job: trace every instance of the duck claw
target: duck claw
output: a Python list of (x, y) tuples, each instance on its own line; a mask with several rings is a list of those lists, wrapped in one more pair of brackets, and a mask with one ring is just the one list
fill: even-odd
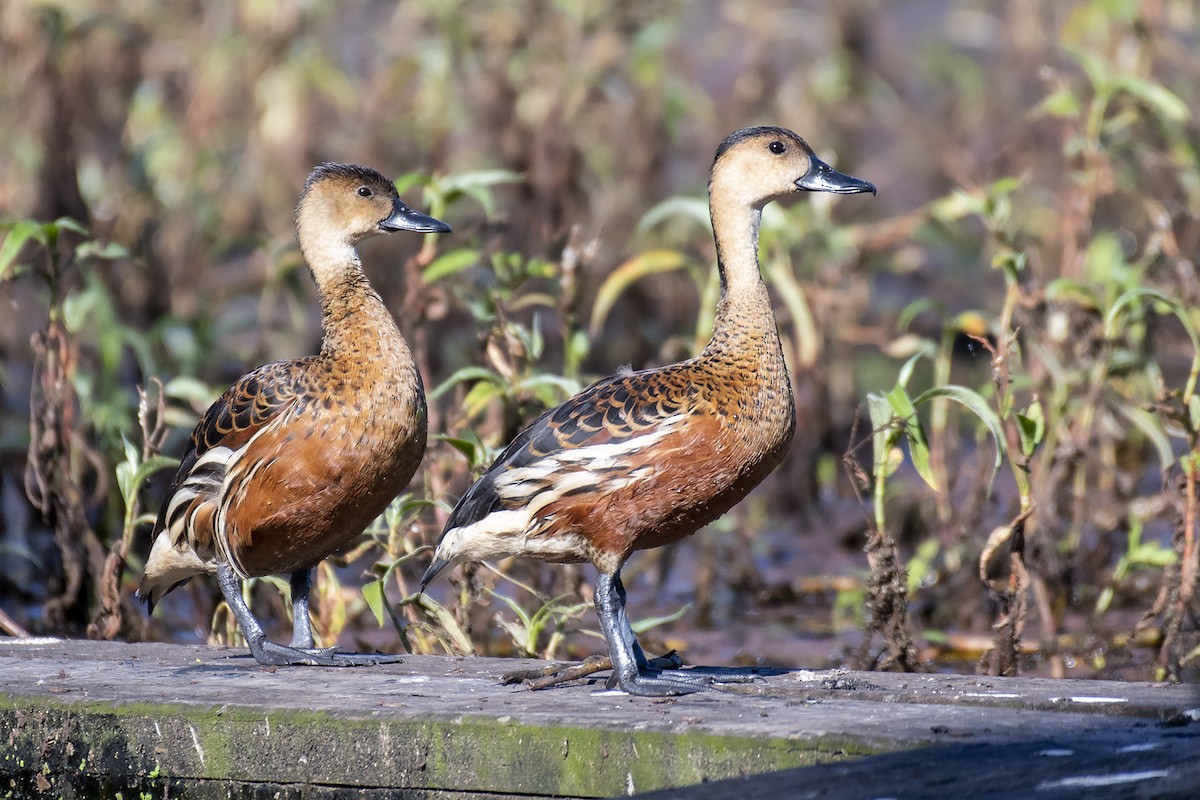
[(338, 653), (336, 647), (322, 648), (294, 648), (266, 640), (250, 644), (251, 653), (258, 662), (266, 666), (309, 666), (332, 667), (372, 666), (381, 664), (402, 663), (404, 659), (399, 656), (380, 654), (368, 654)]

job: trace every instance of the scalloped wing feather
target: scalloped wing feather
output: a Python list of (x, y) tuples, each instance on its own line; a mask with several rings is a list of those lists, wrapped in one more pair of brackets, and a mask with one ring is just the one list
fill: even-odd
[(243, 448), (285, 411), (297, 404), (302, 361), (267, 364), (246, 375), (231, 386), (211, 405), (192, 433), (187, 449), (161, 508), (153, 533), (169, 531), (172, 544), (179, 548), (185, 542), (195, 549), (207, 549), (214, 546), (214, 503), (219, 496), (230, 464), (237, 459)]
[[(635, 442), (632, 447), (652, 442), (655, 431), (665, 430), (688, 415), (684, 396), (690, 394), (687, 381), (681, 369), (669, 368), (617, 375), (598, 382), (536, 419), (509, 444), (488, 470), (459, 501), (446, 524), (447, 529), (469, 525), (502, 508), (512, 508), (520, 504), (512, 492), (500, 493), (498, 484), (521, 479), (506, 475), (515, 471), (517, 476), (530, 475), (525, 469), (546, 470), (551, 464), (589, 461), (594, 456), (611, 455), (621, 449), (595, 450), (598, 445), (627, 443), (649, 435), (653, 438)], [(595, 469), (608, 468), (597, 462)]]
[(461, 558), (477, 560), (517, 551), (555, 561), (582, 561), (596, 558), (595, 548), (579, 531), (583, 504), (637, 492), (637, 487), (655, 475), (657, 459), (682, 448), (698, 422), (708, 424), (710, 408), (700, 400), (684, 364), (655, 370), (621, 374), (602, 380), (534, 421), (519, 434), (457, 504), (444, 529), (434, 560), (422, 581), (426, 584), (450, 563)]

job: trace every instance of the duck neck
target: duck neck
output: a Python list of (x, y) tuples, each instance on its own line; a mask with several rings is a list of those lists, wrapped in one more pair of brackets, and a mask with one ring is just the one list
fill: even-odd
[(323, 356), (336, 357), (355, 354), (364, 356), (385, 355), (396, 358), (397, 366), (410, 356), (393, 317), (367, 279), (355, 254), (354, 259), (336, 270), (310, 269), (317, 284), (322, 310), (321, 322), (324, 335), (321, 352)]
[(733, 349), (745, 351), (747, 340), (758, 340), (774, 343), (759, 354), (766, 359), (782, 363), (782, 353), (768, 291), (760, 275), (757, 250), (761, 208), (751, 206), (729, 209), (713, 206), (711, 213), (717, 250), (720, 291), (711, 341), (705, 349), (705, 354), (718, 353)]

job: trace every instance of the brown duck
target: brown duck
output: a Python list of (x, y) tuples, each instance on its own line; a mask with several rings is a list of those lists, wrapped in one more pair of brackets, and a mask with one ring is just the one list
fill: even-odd
[(598, 569), (594, 603), (620, 688), (634, 695), (673, 695), (701, 690), (712, 678), (685, 671), (652, 669), (636, 640), (627, 617), (620, 570), (633, 551), (666, 545), (690, 534), (730, 509), (779, 464), (794, 432), (796, 409), (768, 292), (759, 271), (756, 243), (763, 205), (800, 190), (846, 194), (876, 191), (871, 183), (838, 172), (819, 160), (800, 136), (779, 127), (755, 127), (732, 133), (717, 150), (709, 181), (710, 209), (722, 286), (711, 340), (699, 356), (667, 367), (618, 374), (598, 382), (536, 420), (516, 437), (455, 507), (422, 581), (424, 587), (451, 563), (523, 555), (553, 562), (591, 562)]
[[(367, 237), (399, 231), (450, 232), (449, 225), (413, 210), (400, 200), (393, 183), (374, 169), (354, 165), (324, 164), (314, 169), (305, 183), (295, 215), (300, 247), (321, 297), (324, 338), (319, 355), (261, 366), (235, 382), (208, 410), (196, 428), (156, 521), (154, 541), (138, 593), (151, 609), (166, 593), (197, 574), (214, 574), (254, 657), (262, 664), (344, 666), (396, 659), (315, 649), (308, 611), (312, 568), (325, 557), (351, 543), (409, 481), (421, 461), (426, 442), (426, 407), (421, 379), (408, 348), (387, 308), (364, 276), (356, 245)], [(290, 575), (294, 619), (291, 647), (270, 641), (242, 598), (241, 579), (272, 574)]]

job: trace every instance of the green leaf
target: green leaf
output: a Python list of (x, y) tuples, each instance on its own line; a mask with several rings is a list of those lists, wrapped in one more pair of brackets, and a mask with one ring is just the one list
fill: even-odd
[(433, 438), (445, 442), (465, 456), (469, 464), (473, 465), (477, 463), (480, 447), (480, 443), (472, 440), (444, 435), (438, 434)]
[(1173, 123), (1182, 124), (1187, 122), (1191, 116), (1188, 106), (1181, 98), (1162, 85), (1148, 81), (1131, 74), (1122, 74), (1113, 79), (1112, 85), (1114, 89), (1125, 91), (1143, 102), (1162, 119)]
[(379, 579), (370, 582), (363, 585), (361, 590), (365, 601), (377, 620), (379, 627), (383, 627), (386, 620), (384, 602), (385, 602), (383, 580)]
[(910, 596), (916, 593), (925, 582), (927, 577), (935, 575), (934, 564), (942, 548), (937, 537), (925, 540), (918, 545), (915, 552), (906, 565), (907, 579), (906, 586)]
[(892, 424), (894, 413), (891, 405), (886, 396), (881, 394), (872, 392), (867, 395), (868, 410), (873, 430), (873, 464), (877, 474), (887, 462), (895, 434)]
[(173, 470), (178, 468), (180, 461), (174, 458), (160, 455), (155, 455), (144, 461), (140, 464), (135, 475), (135, 480), (139, 486), (143, 481), (156, 472), (164, 470)]
[(1088, 278), (1097, 284), (1104, 285), (1115, 284), (1119, 286), (1127, 270), (1127, 263), (1121, 242), (1114, 232), (1100, 231), (1093, 235), (1087, 246), (1085, 260)]
[(982, 396), (973, 390), (957, 385), (930, 388), (912, 401), (915, 406), (939, 397), (946, 397), (960, 403), (976, 414), (984, 423), (993, 437), (996, 447), (996, 453), (991, 481), (993, 482), (1003, 462), (1004, 456), (1007, 451), (1001, 421)]
[(931, 298), (919, 298), (905, 306), (897, 317), (896, 328), (901, 331), (905, 331), (920, 314), (926, 311), (933, 311), (941, 314), (944, 310), (944, 304)]
[[(116, 466), (115, 470), (119, 489), (127, 506), (136, 492), (138, 471), (141, 465), (139, 449), (122, 434), (121, 438), (124, 460)], [(177, 463), (168, 459), (164, 459), (170, 463)]]
[(12, 264), (21, 250), (30, 239), (38, 241), (43, 247), (47, 246), (47, 239), (41, 225), (31, 220), (16, 220), (12, 225), (0, 248), (0, 281), (4, 281), (16, 276), (16, 271)]
[(1102, 307), (1102, 302), (1097, 292), (1088, 284), (1074, 279), (1061, 278), (1052, 281), (1046, 285), (1045, 293), (1047, 301), (1064, 303), (1070, 302), (1088, 309), (1097, 310)]
[(463, 248), (446, 252), (434, 260), (423, 272), (423, 277), (426, 283), (431, 283), (469, 268), (479, 263), (480, 255), (478, 250), (471, 248)]
[(500, 386), (493, 383), (482, 381), (474, 385), (464, 398), (463, 405), (469, 417), (473, 417), (480, 413), (489, 402), (503, 393)]
[(992, 262), (993, 268), (1000, 268), (1012, 282), (1019, 281), (1019, 274), (1027, 266), (1028, 254), (1023, 251), (1004, 250), (995, 255)]
[(60, 217), (45, 227), (53, 229), (55, 235), (64, 230), (74, 232), (82, 236), (90, 236), (90, 232), (86, 226), (70, 217)]
[(659, 248), (646, 251), (635, 256), (617, 267), (604, 281), (598, 290), (589, 327), (590, 335), (595, 336), (601, 329), (609, 312), (619, 296), (633, 283), (647, 276), (673, 271), (687, 267), (689, 262), (682, 252), (671, 249)]
[(910, 456), (918, 473), (934, 491), (941, 491), (931, 466), (928, 440), (922, 424), (916, 412), (915, 406), (903, 386), (898, 385), (886, 395), (890, 406), (903, 425), (904, 436), (908, 439)]
[(953, 222), (969, 215), (982, 213), (983, 207), (983, 200), (982, 193), (975, 189), (969, 192), (957, 188), (949, 194), (933, 201), (927, 207), (932, 218), (943, 223)]
[(429, 399), (436, 399), (447, 392), (459, 383), (470, 380), (488, 381), (501, 386), (505, 382), (500, 375), (486, 368), (477, 366), (469, 366), (461, 368), (455, 372), (428, 395)]
[(921, 358), (928, 357), (932, 359), (936, 356), (936, 344), (929, 340), (925, 339), (919, 341), (922, 343), (920, 349), (908, 358), (901, 368), (898, 374), (897, 383), (897, 388), (906, 387), (910, 379), (917, 363)]
[(950, 329), (979, 337), (985, 337), (991, 332), (991, 324), (986, 316), (975, 310), (966, 310), (953, 317), (949, 324)]
[(1079, 117), (1081, 109), (1079, 100), (1070, 88), (1063, 88), (1048, 95), (1030, 111), (1030, 116), (1035, 118), (1045, 116), (1074, 119)]
[(641, 634), (657, 626), (678, 620), (690, 609), (691, 604), (687, 604), (668, 615), (658, 616), (646, 618), (631, 622), (631, 627), (635, 634)]
[(168, 398), (183, 400), (199, 406), (206, 406), (212, 403), (219, 395), (217, 390), (204, 382), (190, 376), (178, 376), (168, 381), (164, 387), (164, 393)]
[(429, 177), (424, 173), (415, 171), (411, 171), (403, 174), (395, 179), (394, 184), (398, 193), (402, 195), (410, 189), (419, 185), (426, 185), (429, 181)]
[(551, 294), (543, 292), (530, 292), (514, 299), (507, 305), (510, 311), (522, 310), (528, 308), (534, 308), (541, 307), (553, 309), (558, 307), (558, 298)]
[(1177, 556), (1175, 551), (1156, 542), (1147, 542), (1130, 551), (1128, 555), (1129, 561), (1133, 564), (1141, 566), (1162, 567), (1176, 564)]
[(591, 348), (591, 339), (585, 330), (575, 330), (564, 344), (564, 371), (565, 375), (577, 380), (579, 375), (581, 365)]
[(998, 179), (991, 184), (988, 188), (988, 195), (992, 198), (997, 198), (1010, 195), (1023, 186), (1026, 182), (1026, 178), (1022, 176), (1006, 176)]
[(1045, 432), (1045, 422), (1044, 413), (1041, 403), (1035, 399), (1023, 412), (1017, 412), (1016, 416), (1023, 454), (1027, 457), (1031, 457), (1037, 445), (1042, 442)]
[(136, 465), (128, 461), (124, 461), (116, 465), (114, 472), (117, 480), (118, 487), (126, 506), (129, 507), (133, 491), (133, 477)]
[(1200, 339), (1186, 309), (1175, 299), (1158, 290), (1146, 287), (1139, 287), (1123, 293), (1113, 304), (1105, 318), (1105, 335), (1109, 338), (1115, 338), (1117, 332), (1116, 323), (1120, 314), (1126, 306), (1139, 299), (1149, 299), (1166, 306), (1181, 322), (1192, 343), (1194, 354), (1200, 354)]
[(444, 192), (461, 191), (482, 187), (490, 187), (499, 185), (524, 182), (525, 178), (522, 173), (504, 169), (488, 169), (452, 174), (438, 179), (438, 185)]
[(497, 169), (454, 174), (440, 179), (437, 183), (437, 187), (449, 201), (460, 195), (470, 196), (482, 206), (487, 217), (493, 217), (495, 210), (495, 202), (491, 187), (503, 184), (520, 182), (524, 180), (521, 174), (508, 170)]
[(1099, 94), (1107, 94), (1109, 90), (1109, 75), (1107, 67), (1102, 58), (1098, 55), (1077, 45), (1068, 44), (1064, 48), (1070, 55), (1076, 59), (1087, 76), (1095, 91)]
[(532, 619), (519, 603), (507, 596), (499, 593), (488, 587), (484, 587), (484, 590), (493, 597), (500, 600), (511, 609), (520, 621), (522, 626), (527, 630), (531, 627)]
[[(518, 383), (514, 388), (521, 391), (527, 391), (536, 395), (548, 406), (553, 405), (574, 395), (582, 388), (578, 382), (567, 378), (547, 373), (533, 376)], [(551, 389), (550, 394), (542, 390)]]
[(1096, 601), (1095, 612), (1098, 614), (1104, 614), (1109, 607), (1114, 596), (1114, 588), (1110, 585), (1103, 590)]
[(94, 240), (87, 240), (78, 245), (75, 250), (75, 258), (81, 261), (92, 258), (107, 260), (115, 260), (129, 257), (130, 253), (125, 247), (114, 242), (101, 243)]

